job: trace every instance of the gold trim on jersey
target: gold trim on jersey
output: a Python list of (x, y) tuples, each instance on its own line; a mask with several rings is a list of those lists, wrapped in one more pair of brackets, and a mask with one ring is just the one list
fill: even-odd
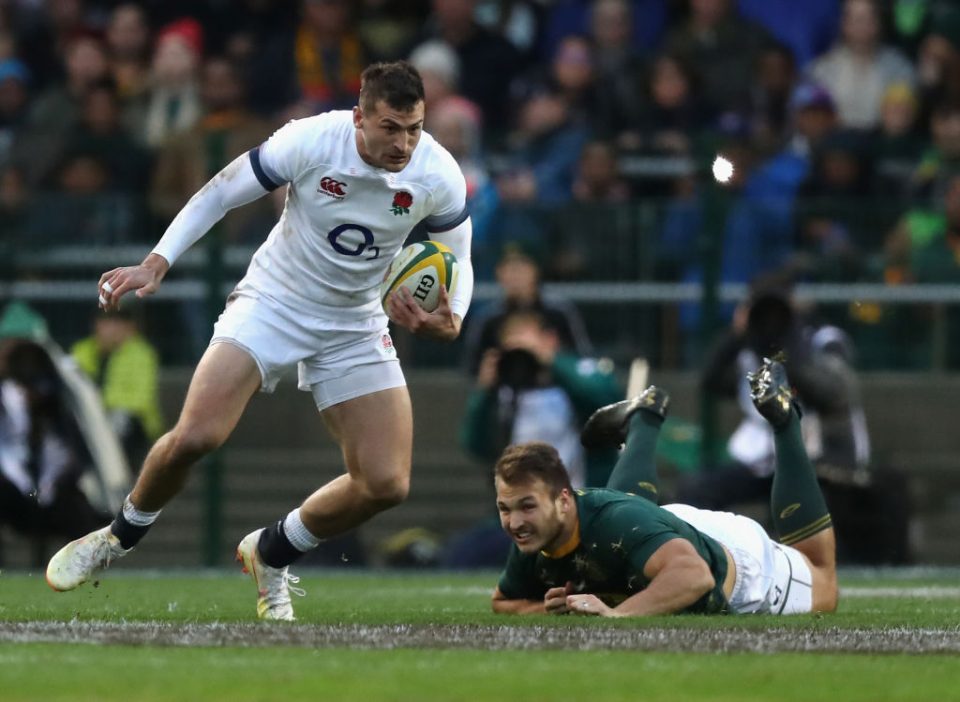
[(540, 551), (544, 556), (553, 559), (558, 559), (570, 554), (580, 545), (579, 522), (579, 518), (577, 518), (573, 532), (568, 540), (553, 552), (549, 552), (545, 550)]

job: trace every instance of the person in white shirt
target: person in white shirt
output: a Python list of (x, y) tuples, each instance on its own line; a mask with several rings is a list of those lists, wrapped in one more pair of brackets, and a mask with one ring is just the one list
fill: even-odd
[(403, 289), (386, 301), (391, 321), (415, 333), (444, 340), (456, 339), (472, 296), (473, 276), (470, 260), (471, 223), (466, 211), (464, 178), (452, 156), (423, 130), (423, 84), (417, 71), (406, 62), (370, 65), (364, 72), (358, 105), (351, 111), (334, 111), (288, 123), (262, 145), (237, 158), (192, 197), (142, 264), (108, 271), (99, 280), (101, 307), (115, 310), (126, 292), (143, 297), (155, 292), (173, 262), (228, 211), (286, 184), (286, 203), (279, 220), (255, 255), (215, 326), (210, 345), (197, 367), (177, 425), (152, 447), (135, 486), (113, 524), (65, 546), (50, 560), (46, 580), (56, 590), (72, 590), (138, 543), (166, 503), (181, 489), (194, 462), (226, 441), (255, 391), (272, 391), (284, 369), (297, 364), (300, 389), (311, 392), (324, 422), (342, 448), (347, 472), (319, 489), (277, 524), (251, 533), (241, 541), (236, 555), (259, 586), (258, 616), (265, 619), (293, 620), (287, 566), (327, 537), (347, 531), (406, 498), (411, 472), (412, 417), (409, 397), (379, 298), (379, 282), (413, 226), (424, 220), (431, 237), (448, 245), (460, 263), (459, 285), (429, 314)]

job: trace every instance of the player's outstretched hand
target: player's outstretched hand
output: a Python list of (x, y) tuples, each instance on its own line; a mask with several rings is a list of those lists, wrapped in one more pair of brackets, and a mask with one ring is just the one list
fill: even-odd
[(401, 287), (389, 295), (388, 304), (388, 314), (391, 320), (414, 333), (426, 337), (449, 341), (456, 339), (460, 332), (461, 320), (458, 315), (453, 314), (449, 304), (449, 298), (445, 288), (441, 287), (439, 293), (439, 304), (433, 312), (427, 313), (417, 304), (409, 290)]
[(134, 291), (138, 298), (142, 298), (152, 294), (156, 291), (168, 269), (169, 265), (163, 257), (151, 253), (140, 265), (117, 268), (103, 274), (98, 282), (99, 302), (100, 308), (105, 311), (115, 311), (119, 309), (121, 299), (127, 292)]
[(565, 599), (565, 604), (569, 611), (577, 615), (588, 616), (617, 616), (612, 608), (608, 607), (604, 602), (594, 595), (590, 594), (576, 594), (574, 595), (568, 595)]

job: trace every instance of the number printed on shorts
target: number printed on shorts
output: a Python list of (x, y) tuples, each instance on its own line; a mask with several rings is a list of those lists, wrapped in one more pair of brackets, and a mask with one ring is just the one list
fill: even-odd
[[(339, 253), (346, 256), (359, 256), (367, 253), (366, 260), (372, 260), (379, 257), (380, 247), (374, 245), (374, 236), (371, 230), (359, 224), (346, 223), (338, 226), (329, 232), (327, 238), (334, 250)], [(348, 231), (358, 231), (363, 237), (363, 241), (355, 244), (344, 245), (337, 240)]]

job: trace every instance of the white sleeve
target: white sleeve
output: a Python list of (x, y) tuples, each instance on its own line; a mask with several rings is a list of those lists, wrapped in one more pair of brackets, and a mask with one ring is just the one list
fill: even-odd
[(457, 258), (459, 272), (457, 284), (450, 301), (451, 310), (463, 320), (469, 307), (472, 298), (474, 283), (474, 275), (471, 259), (472, 222), (468, 217), (453, 228), (443, 232), (438, 232), (431, 235), (433, 239), (448, 246)]
[(447, 231), (456, 227), (466, 220), (468, 216), (466, 201), (467, 188), (465, 179), (459, 166), (450, 154), (444, 150), (439, 153), (437, 173), (439, 177), (437, 185), (433, 192), (433, 208), (431, 214), (424, 220), (427, 230), (430, 234)]
[(152, 252), (161, 256), (171, 265), (192, 245), (197, 241), (230, 210), (259, 198), (267, 192), (254, 171), (251, 154), (243, 154), (230, 163), (197, 192), (176, 216)]
[(329, 124), (332, 117), (328, 112), (315, 117), (289, 121), (275, 132), (262, 144), (251, 152), (251, 160), (255, 173), (265, 188), (272, 190), (283, 184), (294, 182), (308, 168), (311, 157), (316, 157), (318, 152), (317, 135), (324, 133), (325, 126)]

